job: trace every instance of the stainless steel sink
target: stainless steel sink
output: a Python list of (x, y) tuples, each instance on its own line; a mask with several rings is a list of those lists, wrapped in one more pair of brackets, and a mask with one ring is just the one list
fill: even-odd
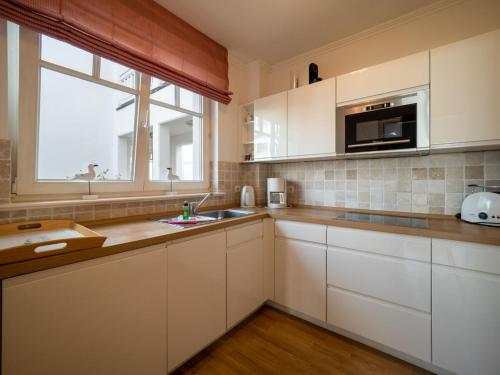
[(238, 210), (226, 209), (224, 210), (219, 210), (203, 212), (198, 215), (199, 216), (204, 217), (208, 217), (213, 218), (217, 220), (222, 220), (231, 218), (235, 218), (244, 217), (253, 214), (254, 212)]
[[(207, 224), (227, 219), (243, 217), (256, 213), (255, 212), (229, 209), (224, 210), (217, 210), (202, 212), (198, 214), (195, 218), (198, 222), (194, 224), (192, 223), (182, 223), (168, 224), (180, 227), (185, 228)], [(177, 215), (176, 217), (168, 218), (159, 220), (160, 222), (167, 223), (171, 219), (177, 219)]]

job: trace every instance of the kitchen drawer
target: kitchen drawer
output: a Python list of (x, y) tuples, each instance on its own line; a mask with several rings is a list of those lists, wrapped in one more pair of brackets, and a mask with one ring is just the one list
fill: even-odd
[(333, 247), (328, 247), (327, 256), (327, 283), (348, 290), (426, 312), (430, 312), (431, 270), (431, 265), (426, 263), (344, 249)]
[(431, 240), (430, 238), (373, 231), (329, 226), (328, 229), (328, 245), (380, 254), (426, 262), (431, 262)]
[(420, 312), (342, 290), (332, 287), (328, 287), (327, 294), (327, 302), (328, 306), (327, 319), (328, 323), (345, 330), (428, 362), (430, 362), (431, 346), (431, 319), (430, 314)]
[(247, 242), (257, 238), (262, 238), (263, 234), (263, 230), (262, 221), (246, 224), (233, 228), (227, 230), (227, 247), (235, 246), (241, 243)]
[(289, 221), (277, 220), (275, 224), (275, 231), (276, 237), (281, 237), (325, 244), (326, 242), (326, 226), (324, 225), (305, 223), (293, 221)]
[(491, 273), (500, 275), (500, 246), (478, 244), (474, 243), (455, 241), (436, 239), (432, 239), (432, 245), (433, 255), (432, 262), (438, 264), (455, 267)]

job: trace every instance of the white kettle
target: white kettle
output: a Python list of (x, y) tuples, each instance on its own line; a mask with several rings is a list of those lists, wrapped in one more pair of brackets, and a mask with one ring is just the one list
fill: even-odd
[(241, 207), (255, 207), (255, 195), (254, 188), (251, 186), (247, 185), (243, 186), (243, 187), (241, 191), (241, 196), (240, 203)]

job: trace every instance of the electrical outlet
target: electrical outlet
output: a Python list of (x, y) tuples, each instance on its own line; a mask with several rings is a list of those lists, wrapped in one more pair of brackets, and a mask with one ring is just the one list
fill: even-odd
[(241, 190), (241, 186), (239, 185), (235, 185), (234, 187), (234, 191), (236, 192), (240, 192)]
[(290, 193), (294, 193), (295, 188), (294, 187), (293, 185), (288, 185), (287, 188), (287, 192)]

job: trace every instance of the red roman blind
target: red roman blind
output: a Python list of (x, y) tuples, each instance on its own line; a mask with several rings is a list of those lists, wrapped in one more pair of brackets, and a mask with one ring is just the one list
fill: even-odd
[(83, 49), (190, 90), (225, 104), (230, 102), (227, 49), (205, 35), (152, 0), (0, 0), (0, 16), (48, 35), (70, 43)]

